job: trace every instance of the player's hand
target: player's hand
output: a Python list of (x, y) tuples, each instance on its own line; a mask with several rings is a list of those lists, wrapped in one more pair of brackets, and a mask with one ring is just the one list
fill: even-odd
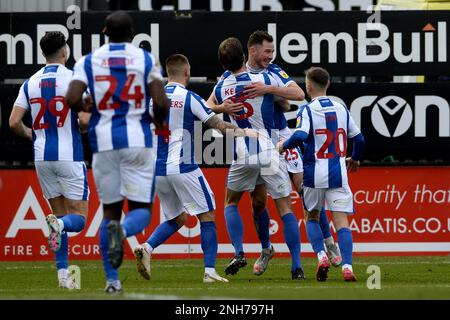
[(154, 122), (155, 126), (155, 134), (158, 135), (163, 136), (164, 138), (164, 142), (169, 144), (171, 131), (169, 129), (167, 122), (160, 123), (156, 122)]
[(91, 95), (85, 95), (83, 99), (83, 111), (91, 113), (94, 105), (93, 104), (93, 100)]
[(261, 82), (254, 82), (250, 85), (246, 85), (244, 90), (243, 93), (248, 99), (252, 99), (258, 96), (262, 96), (268, 93), (268, 86)]
[(283, 145), (285, 141), (285, 139), (281, 139), (278, 143), (277, 146), (278, 152), (281, 154), (285, 151), (283, 147)]
[(354, 160), (350, 157), (349, 156), (346, 160), (347, 170), (351, 173), (356, 172), (358, 169), (360, 165), (360, 161)]
[(244, 106), (241, 102), (235, 103), (234, 104), (231, 100), (227, 99), (220, 105), (219, 106), (220, 109), (222, 113), (226, 113), (230, 115), (232, 115), (239, 112), (240, 111), (244, 108)]
[(246, 136), (252, 138), (258, 138), (258, 131), (257, 131), (253, 129), (244, 128), (246, 129), (244, 129), (245, 135)]

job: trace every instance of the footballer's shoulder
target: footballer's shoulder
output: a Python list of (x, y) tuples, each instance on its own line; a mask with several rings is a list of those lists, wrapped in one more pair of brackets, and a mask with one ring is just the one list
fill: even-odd
[(268, 71), (272, 71), (276, 72), (282, 70), (278, 65), (274, 63), (270, 63), (267, 69)]

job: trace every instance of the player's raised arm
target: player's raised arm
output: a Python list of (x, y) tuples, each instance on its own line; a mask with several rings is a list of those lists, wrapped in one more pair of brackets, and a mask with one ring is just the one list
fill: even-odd
[(245, 87), (244, 94), (250, 98), (254, 98), (258, 96), (262, 96), (266, 94), (271, 94), (282, 97), (286, 99), (293, 100), (302, 100), (306, 97), (302, 89), (295, 82), (291, 82), (290, 84), (285, 87), (281, 87), (273, 85), (267, 85), (263, 83), (259, 82), (255, 82)]

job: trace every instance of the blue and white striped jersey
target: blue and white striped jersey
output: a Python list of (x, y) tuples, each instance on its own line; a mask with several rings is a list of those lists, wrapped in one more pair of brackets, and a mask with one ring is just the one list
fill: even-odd
[(245, 105), (242, 110), (230, 118), (231, 123), (241, 128), (251, 128), (259, 131), (260, 135), (258, 139), (258, 143), (250, 143), (251, 139), (247, 137), (240, 137), (236, 138), (235, 153), (240, 157), (256, 154), (262, 151), (273, 149), (274, 145), (270, 138), (274, 129), (276, 129), (274, 125), (274, 105), (273, 101), (274, 97), (272, 94), (268, 94), (249, 99), (243, 94), (245, 87), (253, 82), (261, 82), (267, 85), (278, 85), (277, 81), (267, 73), (256, 73), (244, 72), (237, 74), (233, 74), (229, 71), (226, 71), (214, 88), (214, 92), (217, 102), (220, 104), (229, 99), (233, 102), (241, 102)]
[[(268, 68), (258, 71), (251, 68), (247, 62), (247, 69), (252, 73), (266, 73), (270, 75), (277, 83), (278, 87), (285, 87), (293, 82), (292, 78), (282, 69), (277, 65), (273, 63), (269, 64)], [(283, 110), (275, 106), (274, 111), (274, 123), (275, 129), (280, 130), (280, 136), (287, 139), (290, 135), (290, 130), (287, 126), (287, 122)]]
[(152, 134), (150, 128), (151, 119), (149, 111), (151, 98), (148, 91), (148, 84), (155, 79), (162, 80), (160, 65), (153, 55), (143, 49), (138, 48), (130, 43), (110, 43), (104, 45), (88, 55), (81, 58), (75, 65), (73, 80), (80, 80), (87, 85), (92, 96), (95, 106), (90, 120), (88, 134), (91, 148), (94, 153), (103, 151), (134, 147), (152, 147)]
[(155, 176), (163, 176), (190, 172), (198, 168), (194, 158), (194, 123), (196, 119), (205, 122), (215, 115), (210, 109), (204, 99), (193, 92), (186, 89), (182, 84), (171, 82), (165, 86), (166, 94), (170, 101), (170, 111), (166, 119), (170, 133), (168, 144), (163, 135), (158, 136), (156, 168)]
[(76, 111), (70, 110), (65, 101), (65, 97), (73, 72), (60, 64), (48, 64), (37, 72), (22, 85), (14, 105), (31, 111), (32, 121), (32, 133), (34, 149), (34, 157), (35, 161), (84, 161), (83, 148), (78, 123), (78, 116)]
[(347, 149), (347, 139), (350, 139), (360, 134), (360, 130), (355, 123), (348, 110), (345, 106), (324, 96), (313, 99), (309, 104), (301, 106), (298, 113), (296, 131), (300, 130), (308, 135), (304, 142), (305, 150), (303, 157), (304, 175), (303, 180), (303, 184), (308, 187), (317, 188), (338, 188), (344, 186), (348, 186), (348, 180), (345, 160)]

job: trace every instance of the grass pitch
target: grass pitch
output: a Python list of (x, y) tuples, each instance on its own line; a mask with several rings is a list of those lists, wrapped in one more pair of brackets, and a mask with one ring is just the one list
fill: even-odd
[[(0, 299), (303, 299), (450, 299), (450, 256), (439, 257), (429, 256), (425, 257), (354, 257), (354, 270), (359, 282), (349, 283), (343, 282), (340, 268), (331, 268), (327, 282), (316, 282), (315, 277), (316, 258), (302, 258), (303, 266), (307, 279), (303, 281), (294, 281), (290, 279), (290, 259), (275, 257), (264, 275), (257, 277), (252, 274), (252, 265), (256, 259), (248, 259), (248, 265), (233, 276), (228, 276), (229, 283), (202, 284), (203, 261), (199, 259), (167, 260), (156, 259), (152, 261), (152, 280), (146, 281), (138, 274), (133, 260), (125, 260), (120, 269), (120, 276), (125, 292), (117, 296), (110, 296), (103, 292), (105, 284), (101, 261), (71, 261), (70, 265), (78, 265), (81, 270), (81, 290), (70, 291), (57, 288), (56, 269), (52, 262), (0, 262)], [(366, 282), (371, 275), (366, 272), (369, 265), (378, 265), (381, 271), (381, 289), (368, 290)], [(217, 270), (222, 275), (229, 260), (219, 259), (217, 263)]]

